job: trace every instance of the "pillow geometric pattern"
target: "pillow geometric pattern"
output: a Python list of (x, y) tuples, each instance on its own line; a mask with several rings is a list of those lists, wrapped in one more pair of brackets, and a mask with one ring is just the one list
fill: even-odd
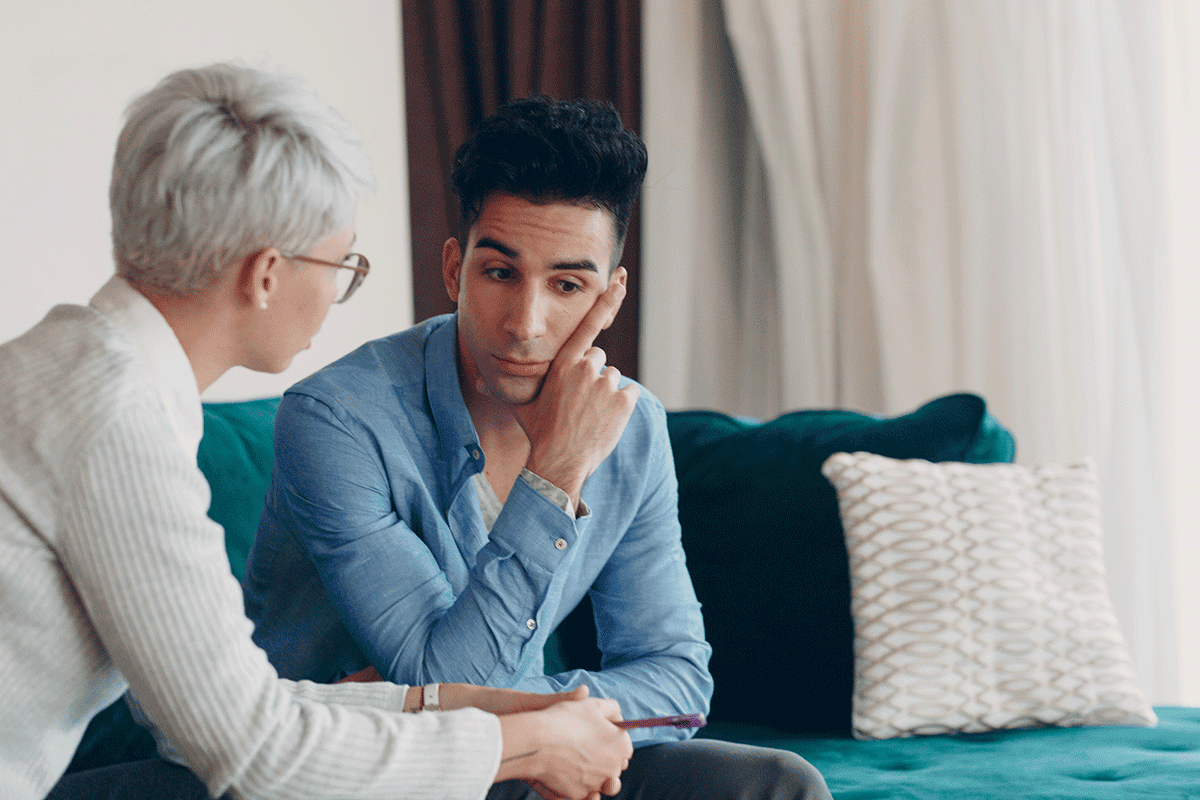
[(855, 629), (855, 677), (852, 710), (854, 736), (867, 739), (1043, 726), (1154, 725), (1158, 721), (1139, 685), (1105, 585), (1097, 476), (1090, 462), (1036, 467), (900, 461), (865, 453), (835, 453), (822, 469), (837, 491), (850, 560), (852, 611)]

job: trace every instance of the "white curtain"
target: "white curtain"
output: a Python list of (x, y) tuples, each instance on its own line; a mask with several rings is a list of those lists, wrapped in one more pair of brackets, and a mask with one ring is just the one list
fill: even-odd
[(1111, 592), (1144, 683), (1156, 703), (1177, 700), (1179, 681), (1164, 493), (1164, 318), (1171, 257), (1167, 233), (1163, 40), (1174, 12), (1147, 0), (1075, 0), (964, 2), (957, 0), (730, 0), (693, 3), (647, 0), (645, 131), (652, 161), (646, 196), (642, 379), (671, 407), (705, 407), (762, 417), (797, 408), (837, 405), (894, 414), (950, 391), (977, 391), (1017, 437), (1019, 461), (1037, 463), (1093, 457), (1102, 474)]
[(1200, 89), (1200, 1), (1178, 0), (1163, 5), (1163, 39), (1164, 121), (1167, 235), (1165, 243), (1170, 305), (1164, 317), (1166, 346), (1164, 354), (1167, 401), (1164, 416), (1166, 489), (1172, 549), (1180, 673), (1180, 698), (1187, 705), (1200, 705), (1200, 582), (1195, 579), (1196, 564), (1200, 564), (1200, 503), (1196, 503), (1196, 491), (1200, 483), (1200, 397), (1200, 359), (1196, 358), (1200, 337), (1200, 236), (1196, 235), (1200, 218)]

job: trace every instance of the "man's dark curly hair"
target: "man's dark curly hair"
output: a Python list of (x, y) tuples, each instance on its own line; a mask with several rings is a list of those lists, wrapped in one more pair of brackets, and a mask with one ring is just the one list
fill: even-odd
[(563, 202), (603, 209), (611, 213), (615, 223), (614, 267), (619, 259), (627, 231), (631, 210), (647, 170), (647, 153), (641, 138), (625, 128), (613, 104), (586, 100), (564, 101), (541, 95), (507, 102), (495, 114), (483, 120), (455, 153), (451, 174), (452, 185), (460, 200), (460, 242), (466, 247), (467, 234), (481, 212), (484, 202), (495, 193), (512, 195), (537, 204)]

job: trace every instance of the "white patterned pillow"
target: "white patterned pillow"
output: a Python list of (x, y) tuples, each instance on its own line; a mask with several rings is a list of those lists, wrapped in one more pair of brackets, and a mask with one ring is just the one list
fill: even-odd
[(1139, 685), (1106, 589), (1097, 477), (1091, 463), (1035, 467), (899, 461), (867, 453), (837, 453), (824, 462), (823, 472), (837, 491), (849, 551), (855, 640), (854, 735), (866, 739), (1041, 726), (1154, 725), (1158, 720)]

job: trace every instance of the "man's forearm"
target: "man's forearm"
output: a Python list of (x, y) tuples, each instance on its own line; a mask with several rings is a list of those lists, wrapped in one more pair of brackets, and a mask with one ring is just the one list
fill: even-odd
[[(617, 701), (625, 718), (630, 719), (676, 714), (709, 713), (713, 681), (705, 665), (709, 651), (707, 645), (690, 643), (678, 645), (663, 653), (645, 656), (596, 672), (576, 670), (556, 676), (531, 675), (518, 682), (514, 688), (532, 692), (565, 691), (586, 685), (593, 695), (607, 697)], [(685, 739), (693, 735), (694, 731), (665, 728), (631, 732), (636, 745)]]
[[(520, 479), (498, 518), (489, 541), (476, 555), (465, 585), (452, 597), (451, 580), (423, 543), (412, 537), (413, 556), (400, 569), (391, 571), (383, 591), (366, 592), (362, 581), (354, 581), (331, 560), (331, 576), (322, 575), (339, 614), (380, 674), (395, 682), (422, 683), (434, 680), (477, 684), (512, 685), (533, 650), (540, 651), (550, 631), (542, 629), (557, 618), (561, 592), (552, 590), (556, 574), (570, 564), (580, 537), (577, 522)], [(365, 563), (394, 564), (396, 559), (371, 558), (364, 552), (358, 559)]]

